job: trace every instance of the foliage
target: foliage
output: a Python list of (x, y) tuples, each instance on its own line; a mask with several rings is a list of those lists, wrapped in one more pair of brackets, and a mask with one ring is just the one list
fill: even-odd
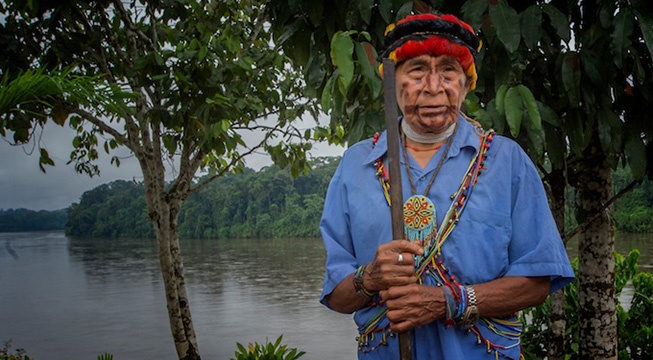
[[(635, 187), (616, 202), (614, 207), (615, 217), (615, 223), (617, 231), (632, 233), (653, 233), (653, 183), (648, 179), (643, 179), (642, 182)], [(632, 174), (626, 169), (618, 168), (614, 175), (614, 187), (616, 191), (625, 187), (634, 180)]]
[(0, 348), (0, 360), (32, 360), (26, 353), (24, 349), (17, 348), (15, 352), (11, 351), (11, 340), (5, 340), (2, 348)]
[(143, 184), (120, 180), (104, 184), (84, 193), (81, 197), (80, 202), (72, 204), (68, 210), (68, 221), (66, 225), (66, 234), (70, 236), (99, 237), (122, 237), (153, 238), (154, 234), (148, 217)]
[[(646, 272), (638, 272), (637, 263), (640, 254), (638, 250), (633, 250), (625, 257), (615, 252), (616, 263), (615, 280), (617, 302), (624, 287), (631, 281), (634, 289), (634, 294), (627, 312), (618, 301), (618, 331), (619, 359), (650, 359), (653, 355), (653, 274)], [(522, 338), (522, 352), (527, 359), (544, 359), (547, 355), (547, 343), (550, 333), (548, 328), (549, 320), (549, 299), (542, 305), (524, 310), (521, 315), (521, 319), (524, 326)], [(578, 277), (565, 288), (565, 318), (567, 322), (565, 348), (566, 359), (577, 359), (579, 346), (578, 289)], [(577, 276), (578, 270), (578, 259), (573, 259), (572, 266)]]
[(609, 156), (614, 167), (619, 158), (627, 159), (637, 179), (653, 169), (645, 155), (653, 153), (653, 143), (641, 140), (653, 137), (650, 118), (653, 90), (653, 16), (649, 3), (641, 0), (629, 2), (598, 1), (581, 3), (569, 1), (501, 1), (469, 0), (464, 2), (369, 0), (353, 2), (340, 1), (330, 2), (321, 1), (306, 3), (289, 0), (273, 0), (271, 9), (274, 15), (273, 27), (277, 40), (294, 60), (303, 66), (309, 95), (321, 100), (322, 109), (331, 113), (331, 127), (322, 130), (335, 141), (354, 142), (383, 128), (381, 82), (373, 61), (382, 47), (385, 26), (411, 12), (437, 11), (459, 15), (479, 31), (483, 45), (477, 60), (479, 79), (477, 90), (466, 101), (467, 111), (485, 126), (518, 140), (537, 163), (543, 163), (545, 151), (554, 169), (567, 169), (572, 176), (575, 161), (582, 161), (581, 155), (597, 137), (599, 150)]
[[(0, 83), (0, 114), (4, 114), (4, 118), (0, 126), (0, 135), (7, 137), (7, 131), (13, 132), (12, 144), (19, 145), (28, 143), (34, 135), (37, 128), (43, 126), (50, 117), (59, 125), (63, 125), (68, 115), (67, 111), (63, 110), (62, 103), (69, 102), (74, 102), (89, 106), (99, 106), (118, 109), (124, 106), (114, 100), (127, 95), (107, 84), (103, 84), (99, 76), (88, 76), (72, 75), (72, 68), (48, 72), (43, 68), (19, 70), (17, 76), (6, 69), (2, 69), (2, 79)], [(45, 165), (54, 166), (54, 162), (50, 157), (47, 149), (41, 147), (41, 143), (35, 143), (39, 150), (39, 166), (41, 171), (45, 172)]]
[[(243, 171), (245, 157), (255, 152), (267, 152), (280, 167), (289, 167), (294, 176), (307, 170), (306, 151), (311, 148), (312, 128), (302, 129), (297, 121), (305, 114), (317, 118), (315, 102), (305, 98), (300, 73), (275, 41), (270, 30), (266, 1), (208, 0), (193, 1), (179, 0), (36, 1), (6, 0), (0, 4), (3, 19), (0, 29), (0, 68), (7, 87), (30, 76), (29, 70), (42, 69), (45, 76), (69, 69), (66, 79), (79, 76), (90, 84), (79, 97), (75, 91), (63, 91), (56, 95), (30, 96), (28, 105), (13, 104), (0, 123), (0, 134), (5, 138), (10, 130), (27, 136), (19, 142), (38, 141), (38, 131), (50, 117), (58, 124), (71, 126), (72, 149), (69, 160), (78, 172), (93, 175), (100, 173), (96, 162), (102, 149), (109, 154), (118, 147), (127, 147), (141, 167), (150, 220), (158, 241), (170, 325), (179, 359), (200, 359), (186, 291), (178, 236), (177, 217), (184, 201), (193, 193), (213, 180), (230, 172)], [(41, 151), (41, 163), (52, 164)], [(21, 91), (30, 91), (37, 87), (32, 83)], [(121, 159), (113, 155), (112, 164), (119, 165)], [(197, 178), (202, 169), (207, 176)]]
[[(636, 184), (630, 191), (623, 194), (614, 204), (614, 224), (617, 231), (625, 233), (653, 233), (653, 187), (650, 179), (645, 178)], [(574, 215), (577, 210), (577, 198), (575, 193), (571, 187), (565, 188), (565, 232), (570, 232), (579, 225)], [(618, 166), (613, 175), (613, 192), (616, 194), (625, 188), (635, 180), (629, 167), (624, 167)]]
[(634, 290), (634, 294), (630, 309), (627, 313), (619, 312), (619, 319), (621, 334), (619, 338), (619, 359), (649, 359), (653, 357), (653, 276), (649, 273), (638, 273), (632, 280)]
[(286, 345), (281, 345), (282, 336), (280, 336), (274, 343), (267, 342), (264, 344), (250, 343), (246, 349), (242, 344), (237, 343), (238, 351), (235, 352), (235, 359), (231, 360), (295, 360), (306, 354), (303, 350), (298, 352), (296, 348), (288, 349)]
[(109, 353), (105, 353), (98, 356), (97, 360), (113, 360), (113, 355)]
[[(319, 237), (319, 221), (328, 184), (338, 162), (338, 158), (319, 158), (311, 161), (312, 169), (306, 174), (293, 179), (289, 171), (280, 169), (276, 166), (267, 167), (258, 172), (248, 170), (240, 174), (231, 174), (217, 180), (189, 198), (181, 209), (179, 217), (179, 232), (181, 238), (241, 238), (264, 237)], [(79, 203), (71, 206), (68, 211), (67, 235), (89, 237), (121, 237), (148, 238), (154, 236), (147, 215), (143, 185), (126, 181), (116, 181), (95, 188), (83, 194)]]
[(61, 230), (65, 228), (67, 218), (65, 209), (53, 211), (43, 211), (45, 210), (36, 211), (25, 209), (10, 209), (4, 210), (0, 209), (0, 232), (40, 231), (51, 230)]
[[(3, 51), (0, 62), (6, 89), (17, 87), (30, 95), (25, 102), (10, 106), (0, 130), (13, 130), (18, 143), (28, 142), (36, 127), (51, 117), (62, 126), (68, 118), (71, 127), (78, 132), (71, 157), (78, 171), (96, 175), (100, 170), (93, 163), (97, 158), (97, 147), (104, 147), (107, 152), (122, 144), (136, 152), (138, 145), (129, 137), (150, 135), (146, 129), (127, 126), (125, 130), (139, 132), (129, 135), (111, 123), (135, 124), (145, 120), (152, 125), (153, 134), (161, 136), (163, 156), (204, 151), (195, 160), (215, 171), (223, 171), (243, 163), (225, 161), (231, 157), (238, 159), (256, 149), (265, 149), (283, 166), (292, 165), (295, 173), (303, 170), (303, 154), (310, 146), (302, 141), (307, 134), (289, 125), (306, 111), (316, 112), (301, 97), (301, 83), (277, 48), (271, 45), (263, 14), (264, 4), (255, 1), (240, 5), (236, 2), (203, 1), (193, 5), (184, 1), (132, 3), (71, 1), (63, 3), (8, 1), (5, 7), (6, 21), (0, 29)], [(265, 131), (264, 141), (248, 145), (242, 135), (249, 131)], [(278, 121), (261, 122), (260, 119), (270, 115), (278, 116)], [(280, 137), (285, 141), (274, 143), (268, 141)], [(64, 71), (55, 70), (62, 65), (67, 65)], [(116, 31), (124, 26), (128, 31)], [(26, 83), (32, 86), (12, 86)], [(156, 129), (160, 124), (165, 130)]]

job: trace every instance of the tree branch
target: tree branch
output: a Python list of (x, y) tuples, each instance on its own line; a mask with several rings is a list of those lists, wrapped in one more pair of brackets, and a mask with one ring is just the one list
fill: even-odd
[(78, 108), (70, 108), (71, 113), (77, 114), (87, 121), (98, 127), (102, 132), (110, 134), (115, 139), (120, 143), (125, 144), (129, 149), (133, 151), (133, 145), (130, 141), (128, 137), (126, 137), (121, 133), (108, 125), (102, 120), (90, 113), (82, 109)]
[(113, 0), (112, 2), (117, 11), (118, 11), (123, 19), (123, 21), (129, 31), (133, 32), (136, 35), (143, 41), (147, 43), (148, 45), (152, 45), (152, 40), (139, 29), (131, 20), (130, 14), (125, 10), (121, 1), (122, 0)]

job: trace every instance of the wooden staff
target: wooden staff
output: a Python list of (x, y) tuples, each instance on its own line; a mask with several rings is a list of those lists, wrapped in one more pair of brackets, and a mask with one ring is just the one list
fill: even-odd
[[(385, 115), (387, 132), (388, 160), (388, 165), (390, 188), (391, 211), (392, 225), (392, 233), (393, 239), (405, 239), (404, 228), (402, 186), (400, 164), (398, 117), (395, 83), (395, 62), (384, 57), (383, 63), (384, 98), (385, 104)], [(401, 360), (412, 360), (412, 340), (411, 331), (399, 334), (399, 347)]]

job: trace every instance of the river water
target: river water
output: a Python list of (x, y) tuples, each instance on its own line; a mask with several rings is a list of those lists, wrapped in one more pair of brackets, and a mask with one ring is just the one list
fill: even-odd
[[(155, 241), (138, 239), (71, 239), (58, 232), (39, 232), (34, 233), (0, 233), (0, 341), (12, 340), (13, 348), (24, 348), (35, 360), (96, 359), (98, 355), (109, 352), (117, 359), (176, 359), (169, 327)], [(318, 303), (322, 280), (325, 253), (320, 239), (232, 239), (228, 240), (182, 240), (182, 249), (193, 318), (202, 356), (206, 359), (231, 359), (238, 343), (274, 341), (279, 335), (283, 335), (283, 343), (307, 352), (303, 359), (352, 359), (356, 357), (355, 329), (351, 316), (334, 313)], [(635, 247), (641, 250), (640, 269), (653, 272), (653, 235), (618, 237), (617, 248), (623, 255)]]

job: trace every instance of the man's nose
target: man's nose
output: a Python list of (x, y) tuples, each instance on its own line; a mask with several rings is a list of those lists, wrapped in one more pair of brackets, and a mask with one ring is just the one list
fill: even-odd
[(424, 91), (434, 94), (441, 90), (442, 90), (442, 75), (437, 72), (435, 68), (433, 68), (426, 74), (425, 79), (425, 84)]

